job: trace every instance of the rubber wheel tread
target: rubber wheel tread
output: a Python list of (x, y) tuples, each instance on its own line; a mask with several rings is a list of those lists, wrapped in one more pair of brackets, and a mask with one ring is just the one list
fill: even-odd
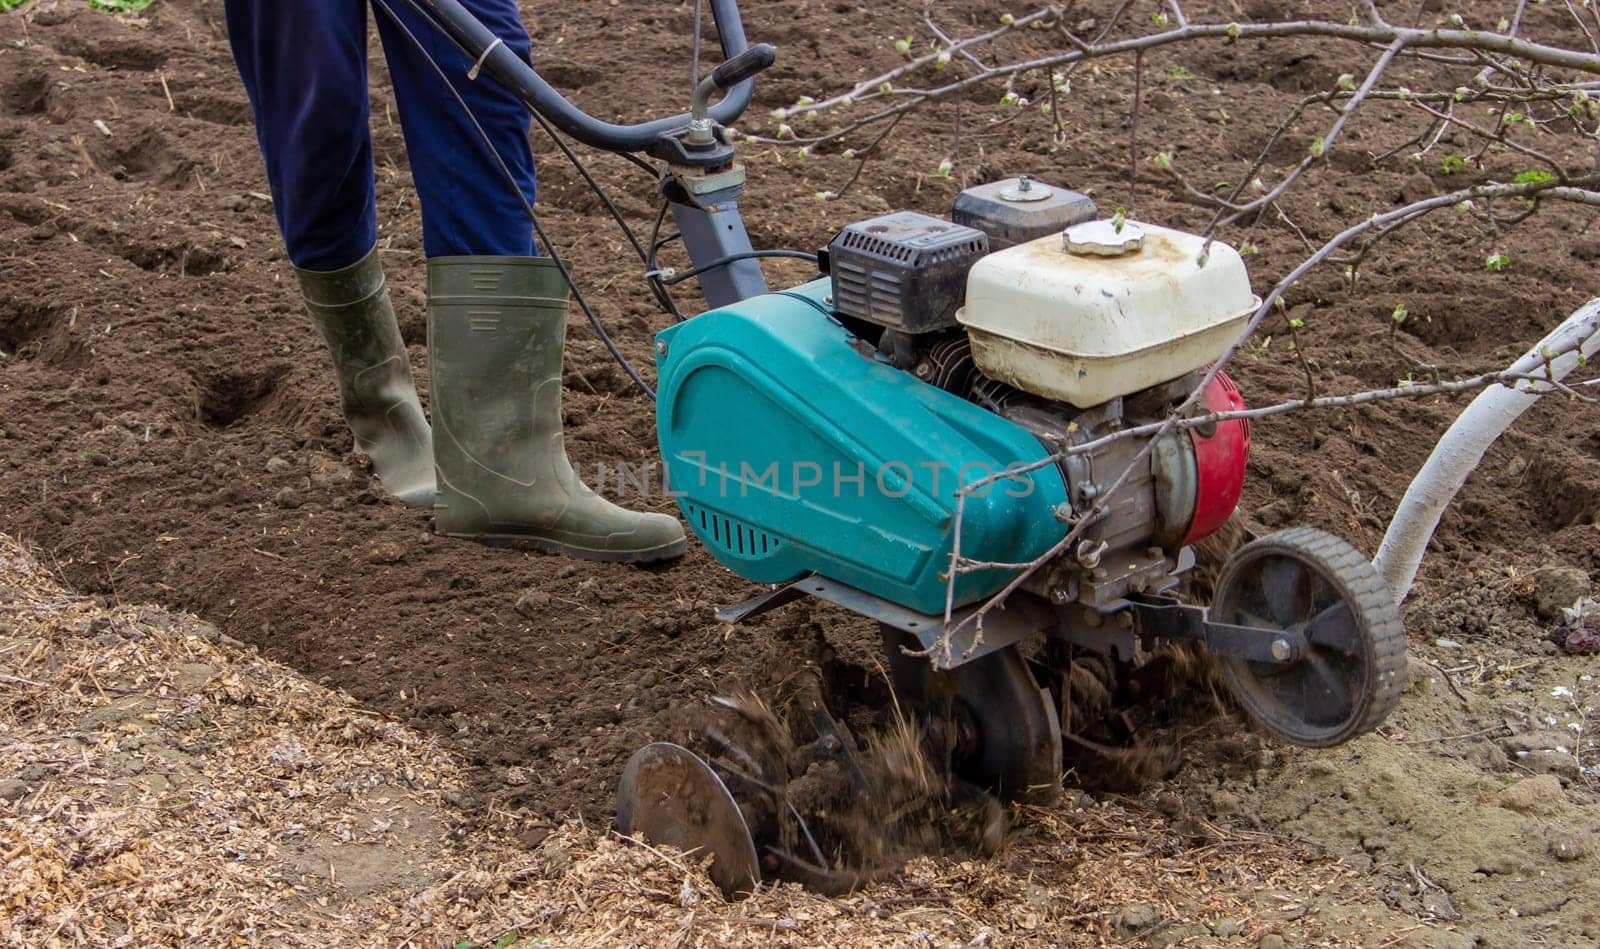
[(1407, 638), (1400, 612), (1380, 573), (1367, 557), (1345, 539), (1313, 527), (1295, 527), (1261, 537), (1236, 551), (1225, 566), (1216, 586), (1220, 594), (1234, 579), (1236, 568), (1262, 555), (1282, 554), (1314, 564), (1355, 612), (1362, 637), (1368, 687), (1360, 696), (1358, 707), (1342, 727), (1328, 734), (1312, 735), (1298, 727), (1300, 723), (1253, 704), (1241, 678), (1249, 673), (1243, 661), (1222, 661), (1225, 680), (1248, 713), (1271, 732), (1295, 744), (1313, 747), (1328, 747), (1341, 744), (1373, 730), (1394, 710), (1403, 689), (1407, 664)]

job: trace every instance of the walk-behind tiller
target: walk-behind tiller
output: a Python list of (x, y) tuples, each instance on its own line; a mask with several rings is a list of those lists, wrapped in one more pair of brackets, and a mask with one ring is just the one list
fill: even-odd
[[(1203, 646), (1241, 706), (1266, 730), (1297, 745), (1334, 746), (1375, 728), (1393, 707), (1403, 680), (1405, 636), (1396, 605), (1369, 560), (1340, 538), (1307, 527), (1284, 530), (1242, 545), (1222, 565), (1209, 609), (1182, 601), (1195, 543), (1223, 527), (1239, 502), (1252, 432), (1241, 418), (1144, 437), (1116, 434), (1164, 419), (1209, 376), (1196, 411), (1241, 409), (1244, 402), (1227, 375), (1207, 373), (1260, 306), (1234, 248), (1150, 223), (1101, 218), (1089, 197), (1021, 176), (963, 190), (946, 220), (907, 210), (845, 225), (819, 256), (821, 277), (769, 293), (736, 205), (746, 177), (723, 128), (749, 104), (753, 76), (775, 60), (771, 46), (747, 47), (735, 0), (710, 0), (726, 61), (697, 87), (691, 114), (625, 127), (598, 121), (571, 105), (452, 0), (401, 0), (433, 20), (491, 77), (517, 91), (546, 122), (588, 145), (657, 159), (664, 195), (711, 309), (657, 335), (657, 425), (662, 459), (689, 526), (721, 564), (768, 590), (719, 614), (734, 624), (813, 596), (880, 623), (896, 694), (965, 780), (1012, 800), (1052, 792), (1062, 781), (1064, 707), (1076, 655), (1131, 670), (1167, 642)], [(718, 732), (712, 763), (674, 744), (649, 745), (628, 762), (618, 798), (621, 830), (714, 855), (712, 873), (729, 893), (748, 891), (764, 873), (838, 886), (809, 828), (788, 826), (782, 781), (822, 759), (860, 777), (853, 739), (819, 707), (815, 742), (772, 761)], [(728, 702), (748, 726), (759, 726), (765, 710)], [(1021, 566), (1057, 552), (1018, 584)], [(1012, 587), (1000, 609), (983, 606)]]

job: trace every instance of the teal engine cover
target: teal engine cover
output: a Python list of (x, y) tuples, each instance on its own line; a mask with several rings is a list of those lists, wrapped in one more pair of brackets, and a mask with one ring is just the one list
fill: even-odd
[[(923, 613), (943, 613), (960, 485), (1044, 459), (1048, 452), (1029, 431), (893, 367), (836, 321), (826, 305), (827, 281), (821, 279), (788, 292), (767, 294), (707, 313), (659, 333), (657, 426), (666, 477), (692, 530), (721, 563), (751, 581), (782, 584), (812, 571)], [(995, 563), (1031, 562), (1060, 540), (1066, 530), (1053, 514), (1068, 494), (1055, 464), (1028, 473), (1012, 474), (967, 498), (962, 515), (961, 554), (974, 560)], [(954, 592), (957, 606), (997, 592), (1016, 573), (994, 569), (961, 573)]]

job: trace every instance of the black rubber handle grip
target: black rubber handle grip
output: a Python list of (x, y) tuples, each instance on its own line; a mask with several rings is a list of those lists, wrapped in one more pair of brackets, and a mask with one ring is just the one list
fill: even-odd
[(774, 64), (776, 57), (776, 48), (769, 43), (759, 43), (717, 66), (712, 73), (712, 80), (718, 88), (725, 90), (756, 75)]

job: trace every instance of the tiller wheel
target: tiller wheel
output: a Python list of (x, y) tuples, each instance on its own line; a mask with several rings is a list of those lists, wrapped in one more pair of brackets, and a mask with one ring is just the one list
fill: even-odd
[(706, 730), (706, 758), (666, 742), (645, 747), (629, 761), (619, 788), (618, 825), (622, 833), (710, 858), (709, 874), (729, 900), (749, 894), (762, 879), (788, 880), (828, 895), (845, 894), (881, 874), (893, 871), (911, 852), (923, 850), (937, 836), (989, 854), (999, 847), (1005, 817), (997, 799), (977, 786), (945, 773), (936, 760), (930, 735), (905, 720), (861, 743), (813, 695), (802, 703), (807, 721), (799, 726), (815, 738), (803, 745), (761, 699), (747, 695), (713, 699), (720, 721)]
[(1287, 665), (1226, 656), (1220, 660), (1223, 674), (1238, 702), (1266, 729), (1291, 743), (1319, 747), (1337, 745), (1371, 730), (1389, 714), (1399, 697), (1404, 680), (1406, 638), (1399, 611), (1376, 568), (1349, 543), (1333, 535), (1310, 528), (1293, 528), (1260, 538), (1237, 551), (1223, 569), (1210, 615), (1216, 622), (1290, 632), (1305, 640), (1303, 655)]
[(677, 744), (657, 742), (640, 749), (628, 761), (619, 786), (617, 822), (623, 835), (641, 834), (648, 841), (693, 853), (698, 852), (711, 854), (710, 876), (729, 900), (751, 892), (760, 879), (754, 842), (740, 810), (723, 781), (702, 759)]

